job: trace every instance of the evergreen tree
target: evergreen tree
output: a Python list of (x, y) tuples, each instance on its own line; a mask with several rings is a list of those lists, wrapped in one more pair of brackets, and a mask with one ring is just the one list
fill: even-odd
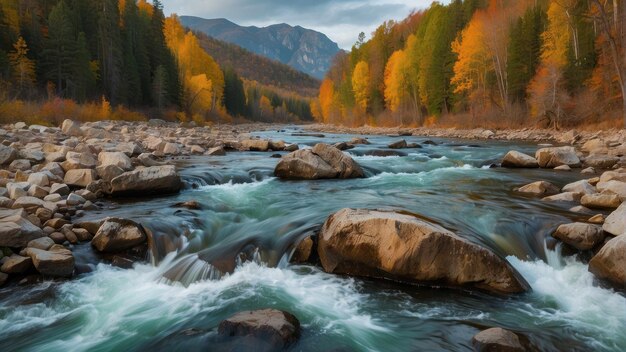
[(547, 19), (544, 10), (538, 5), (527, 10), (522, 17), (517, 20), (512, 26), (510, 33), (510, 39), (508, 47), (507, 78), (508, 76), (510, 98), (514, 101), (525, 101), (527, 86), (535, 75), (540, 63), (542, 41), (541, 36), (545, 29)]
[(45, 41), (42, 56), (42, 67), (44, 71), (44, 77), (55, 84), (58, 96), (69, 96), (70, 91), (74, 89), (73, 85), (75, 84), (72, 79), (77, 52), (76, 37), (74, 33), (72, 23), (70, 22), (71, 12), (65, 0), (61, 0), (51, 11), (48, 18), (48, 36)]
[(119, 24), (120, 20), (118, 4), (116, 0), (101, 0), (99, 7), (101, 12), (98, 27), (99, 49), (99, 57), (102, 83), (104, 94), (113, 105), (119, 104), (124, 98), (122, 95), (122, 50)]
[(77, 47), (77, 54), (74, 61), (74, 66), (72, 76), (72, 80), (74, 83), (73, 98), (80, 102), (85, 101), (87, 97), (91, 96), (96, 83), (96, 77), (91, 66), (91, 55), (88, 48), (85, 34), (82, 32), (78, 34)]
[(224, 78), (225, 82), (224, 95), (224, 104), (228, 113), (233, 116), (244, 116), (246, 112), (246, 100), (243, 82), (232, 68), (230, 67), (224, 70)]

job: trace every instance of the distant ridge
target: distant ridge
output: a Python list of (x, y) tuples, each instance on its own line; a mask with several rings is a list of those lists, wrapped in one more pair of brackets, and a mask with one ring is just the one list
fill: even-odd
[(180, 20), (183, 25), (195, 31), (199, 31), (217, 39), (240, 46), (252, 52), (283, 63), (295, 69), (308, 74), (319, 79), (323, 78), (330, 67), (333, 59), (340, 49), (336, 43), (332, 41), (324, 34), (298, 26), (294, 27), (283, 23), (260, 28), (255, 26), (245, 27), (236, 24), (226, 19), (207, 19), (190, 16), (181, 16)]

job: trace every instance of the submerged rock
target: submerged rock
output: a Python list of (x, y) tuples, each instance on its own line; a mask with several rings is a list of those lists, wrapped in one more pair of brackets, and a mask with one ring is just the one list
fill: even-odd
[(604, 279), (623, 288), (626, 287), (626, 235), (620, 235), (607, 242), (597, 254), (593, 257), (589, 263), (589, 271), (599, 278)]
[(390, 144), (387, 146), (391, 149), (403, 149), (408, 147), (406, 140), (399, 140), (401, 141), (397, 141)]
[(483, 352), (524, 352), (525, 348), (521, 344), (517, 335), (511, 331), (500, 328), (490, 328), (475, 335), (472, 340), (472, 343), (476, 351)]
[(520, 152), (514, 151), (509, 151), (505, 156), (502, 161), (502, 166), (509, 168), (535, 168), (539, 167), (537, 160), (531, 156)]
[(325, 144), (316, 144), (312, 150), (299, 150), (282, 157), (275, 170), (275, 176), (287, 179), (331, 179), (338, 178), (342, 179), (355, 178), (363, 178), (365, 175), (362, 169), (351, 157), (332, 146)]
[(234, 337), (253, 337), (271, 345), (275, 350), (280, 350), (296, 342), (300, 336), (300, 324), (297, 318), (288, 312), (272, 309), (265, 309), (261, 310), (240, 312), (221, 322), (218, 328), (218, 333), (223, 336)]
[(319, 236), (318, 251), (325, 272), (395, 280), (410, 283), (428, 283), (475, 288), (497, 293), (519, 293), (529, 290), (529, 286), (514, 270), (508, 263), (490, 251), (470, 242), (439, 226), (409, 215), (386, 211), (344, 209), (328, 217)]

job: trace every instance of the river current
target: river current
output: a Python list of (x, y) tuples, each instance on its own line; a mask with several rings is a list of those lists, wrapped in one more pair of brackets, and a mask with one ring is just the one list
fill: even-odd
[[(289, 311), (299, 319), (303, 328), (302, 338), (290, 351), (470, 351), (472, 336), (484, 328), (499, 326), (515, 331), (540, 351), (626, 351), (626, 296), (596, 282), (580, 258), (564, 256), (549, 234), (560, 224), (588, 219), (591, 215), (571, 212), (572, 203), (550, 203), (514, 192), (514, 188), (539, 180), (548, 180), (559, 186), (583, 178), (578, 172), (492, 168), (512, 148), (532, 155), (538, 146), (525, 143), (472, 141), (410, 137), (369, 136), (370, 143), (348, 151), (367, 172), (368, 178), (351, 180), (284, 181), (272, 177), (278, 159), (269, 157), (273, 153), (233, 152), (221, 157), (192, 157), (177, 161), (187, 188), (178, 195), (158, 198), (106, 201), (101, 210), (89, 212), (84, 219), (118, 216), (140, 221), (154, 233), (155, 243), (148, 262), (127, 270), (96, 262), (87, 243), (74, 249), (77, 260), (92, 269), (72, 280), (0, 289), (0, 351), (219, 351), (229, 348), (216, 335), (219, 322), (240, 310), (275, 308)], [(456, 289), (401, 285), (395, 283), (325, 274), (319, 267), (288, 264), (295, 244), (318, 228), (331, 213), (346, 207), (402, 210), (421, 215), (502, 256), (529, 282), (533, 291), (519, 296), (501, 297)], [(353, 135), (296, 136), (289, 130), (254, 133), (262, 138), (281, 139), (305, 148), (320, 142), (331, 143), (352, 140)], [(423, 145), (422, 149), (402, 149), (399, 156), (373, 156), (400, 138)], [(201, 204), (201, 211), (172, 207), (176, 203), (193, 200)]]

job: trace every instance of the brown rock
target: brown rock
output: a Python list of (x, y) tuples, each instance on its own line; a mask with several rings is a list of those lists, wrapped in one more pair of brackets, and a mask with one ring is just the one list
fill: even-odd
[(74, 169), (66, 172), (64, 179), (64, 183), (69, 186), (82, 187), (82, 188), (86, 187), (92, 182), (96, 180), (97, 178), (96, 172), (92, 169)]
[(41, 274), (45, 275), (63, 277), (67, 277), (71, 276), (74, 270), (74, 258), (71, 252), (63, 247), (58, 245), (55, 245), (47, 251), (35, 248), (26, 248), (25, 252), (32, 260), (35, 267)]
[(276, 349), (280, 350), (296, 342), (300, 336), (300, 324), (296, 317), (287, 312), (271, 309), (265, 309), (261, 310), (240, 312), (225, 320), (220, 323), (217, 331), (221, 335), (233, 337), (240, 337), (251, 336), (264, 342), (268, 343)]
[(169, 165), (164, 166), (159, 166), (149, 167), (125, 173), (115, 178), (111, 182), (111, 189), (110, 193), (114, 196), (133, 195), (145, 195), (156, 194), (177, 193), (182, 187), (182, 182), (179, 175), (177, 174), (175, 166)]
[(42, 230), (27, 219), (27, 213), (22, 209), (0, 209), (0, 247), (25, 247), (29, 241), (45, 236)]
[(552, 235), (554, 237), (569, 245), (581, 250), (589, 250), (591, 249), (604, 240), (605, 236), (602, 227), (596, 225), (581, 223), (568, 224), (560, 225)]
[(586, 194), (581, 199), (581, 204), (586, 207), (591, 208), (595, 208), (614, 209), (620, 206), (622, 202), (619, 196), (614, 194)]
[(5, 273), (10, 274), (20, 274), (24, 273), (30, 269), (32, 265), (32, 261), (31, 258), (13, 254), (7, 259), (5, 261), (0, 270)]
[(589, 271), (599, 278), (604, 279), (621, 287), (626, 287), (626, 236), (622, 235), (614, 238), (607, 242), (597, 254), (593, 257), (589, 263)]
[(537, 160), (531, 156), (520, 152), (514, 151), (509, 151), (505, 156), (502, 162), (502, 167), (513, 168), (538, 168), (539, 166)]
[(472, 340), (472, 343), (476, 351), (483, 352), (524, 352), (525, 348), (521, 344), (517, 335), (510, 331), (500, 328), (490, 328), (475, 335)]
[(130, 220), (113, 218), (109, 218), (105, 220), (92, 240), (91, 244), (100, 252), (119, 252), (133, 247), (143, 243), (147, 240), (147, 236), (142, 226)]
[(603, 226), (603, 230), (615, 236), (619, 236), (626, 235), (626, 202), (624, 202), (612, 213), (608, 216)]
[(301, 241), (299, 243), (295, 249), (290, 261), (294, 263), (308, 263), (311, 257), (313, 250), (314, 242), (311, 236), (307, 236)]
[(530, 287), (514, 270), (508, 263), (490, 251), (466, 240), (439, 226), (424, 221), (416, 217), (393, 212), (381, 211), (344, 209), (330, 216), (325, 223), (319, 236), (318, 251), (324, 271), (333, 273), (390, 279), (410, 283), (420, 283), (429, 282), (454, 286), (465, 286), (498, 293), (517, 293), (527, 291)]
[(576, 167), (580, 166), (580, 160), (576, 154), (575, 148), (567, 146), (565, 147), (551, 147), (539, 149), (536, 153), (535, 157), (537, 160), (540, 167), (545, 168), (555, 168), (564, 165), (571, 167)]
[(258, 151), (265, 152), (269, 150), (270, 149), (270, 145), (269, 141), (265, 140), (255, 139), (250, 139), (246, 140), (241, 141), (241, 147), (243, 150), (252, 151)]
[(559, 193), (560, 189), (556, 186), (549, 182), (545, 181), (537, 181), (519, 188), (515, 191), (522, 193), (525, 193), (537, 195), (554, 195)]

